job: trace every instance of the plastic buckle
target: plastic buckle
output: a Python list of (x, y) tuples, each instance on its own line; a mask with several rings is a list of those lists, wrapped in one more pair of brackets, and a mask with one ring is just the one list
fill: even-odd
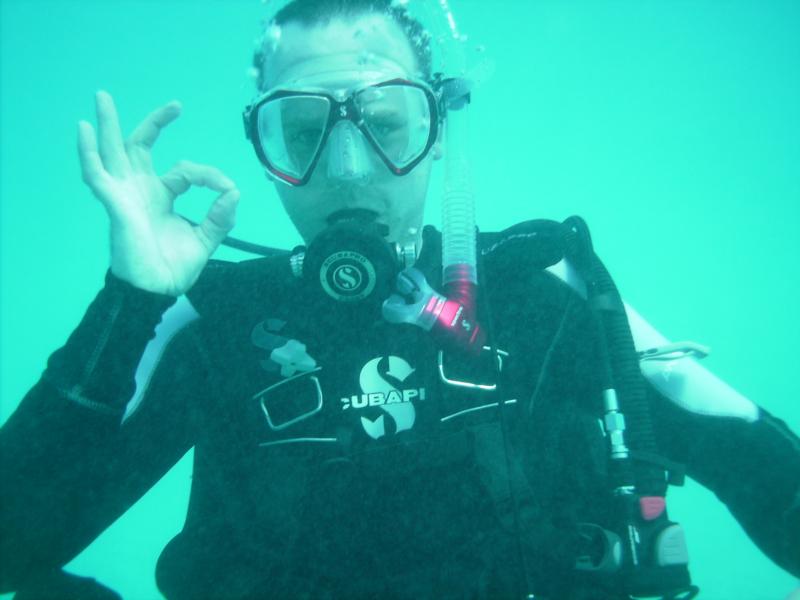
[[(320, 412), (323, 406), (323, 393), (318, 378), (312, 374), (321, 371), (321, 366), (313, 370), (295, 375), (282, 380), (268, 387), (254, 395), (253, 399), (259, 402), (268, 424), (271, 429), (275, 431), (281, 431)], [(316, 402), (310, 409), (300, 413), (299, 415), (287, 419), (281, 422), (277, 422), (270, 413), (270, 409), (268, 405), (270, 393), (276, 389), (300, 380), (306, 378), (313, 384), (312, 388), (316, 393)], [(291, 401), (297, 402), (301, 395), (300, 393), (291, 394)], [(274, 411), (278, 407), (272, 407)]]
[[(444, 371), (444, 351), (439, 349), (438, 356), (438, 368), (440, 379), (445, 383), (449, 385), (471, 389), (475, 389), (485, 391), (495, 391), (497, 388), (497, 382), (485, 384), (481, 383), (476, 383), (449, 378)], [(509, 353), (500, 349), (496, 349), (495, 356), (497, 363), (497, 373), (502, 372), (503, 364), (503, 357), (508, 357)], [(482, 350), (491, 352), (492, 348), (488, 346), (483, 346)]]

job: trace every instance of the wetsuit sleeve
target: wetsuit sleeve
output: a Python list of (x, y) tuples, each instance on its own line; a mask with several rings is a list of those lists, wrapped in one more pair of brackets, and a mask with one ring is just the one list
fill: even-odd
[(786, 424), (763, 409), (758, 409), (758, 419), (748, 420), (740, 417), (700, 414), (684, 409), (662, 395), (648, 384), (648, 390), (652, 403), (656, 432), (662, 449), (669, 459), (685, 464), (688, 475), (715, 493), (725, 504), (759, 548), (777, 564), (796, 576), (800, 576), (800, 439)]
[(65, 345), (50, 357), (45, 372), (0, 430), (0, 480), (4, 484), (0, 501), (0, 593), (21, 588), (40, 574), (63, 566), (87, 546), (134, 503), (192, 446), (191, 420), (187, 406), (189, 397), (204, 385), (188, 367), (195, 360), (190, 336), (180, 334), (174, 338), (158, 363), (139, 409), (123, 421), (124, 407), (134, 391), (136, 366), (165, 309), (173, 303), (175, 298), (144, 292), (108, 274), (104, 286)]

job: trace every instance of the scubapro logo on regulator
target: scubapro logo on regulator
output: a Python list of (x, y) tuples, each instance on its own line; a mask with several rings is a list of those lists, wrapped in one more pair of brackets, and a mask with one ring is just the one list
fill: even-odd
[(323, 263), (320, 269), (320, 283), (327, 294), (338, 301), (356, 301), (364, 299), (374, 290), (376, 282), (376, 275), (375, 268), (369, 260), (359, 253), (352, 251), (341, 251), (330, 255)]

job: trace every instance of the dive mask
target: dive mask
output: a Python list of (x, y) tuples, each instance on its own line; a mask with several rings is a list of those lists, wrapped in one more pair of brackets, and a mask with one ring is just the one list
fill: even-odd
[(281, 87), (268, 91), (245, 109), (243, 115), (246, 136), (251, 140), (259, 160), (274, 177), (293, 186), (303, 185), (308, 182), (331, 135), (354, 135), (358, 131), (394, 175), (405, 175), (423, 160), (437, 139), (440, 123), (439, 99), (433, 89), (426, 84), (402, 78), (395, 78), (383, 82), (361, 85), (350, 90), (334, 91), (324, 88), (293, 89)]

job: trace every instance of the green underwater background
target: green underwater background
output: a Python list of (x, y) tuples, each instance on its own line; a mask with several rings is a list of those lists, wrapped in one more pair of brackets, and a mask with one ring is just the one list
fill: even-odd
[[(625, 299), (671, 340), (694, 340), (713, 348), (705, 366), (800, 433), (800, 314), (800, 3), (796, 0), (650, 0), (628, 1), (450, 0), (460, 27), (494, 64), (494, 73), (473, 96), (471, 152), (479, 226), (489, 232), (531, 218), (563, 219), (577, 213), (588, 221), (596, 247)], [(254, 91), (247, 72), (265, 6), (257, 0), (81, 0), (0, 0), (0, 227), (0, 421), (4, 421), (42, 372), (48, 355), (64, 342), (101, 286), (108, 261), (106, 213), (81, 181), (76, 149), (77, 121), (94, 118), (94, 91), (105, 88), (114, 96), (126, 134), (152, 109), (174, 98), (184, 103), (183, 115), (160, 136), (153, 159), (161, 172), (181, 158), (216, 165), (236, 182), (243, 194), (234, 236), (272, 246), (291, 248), (300, 241), (243, 134), (240, 112)], [(705, 599), (783, 599), (799, 582), (765, 557), (711, 492), (690, 481), (669, 493), (670, 515), (686, 528), (693, 579)], [(129, 599), (160, 598), (154, 580), (154, 563), (165, 543), (182, 528), (191, 474), (191, 451), (161, 482), (67, 567), (73, 572), (97, 578)], [(208, 205), (213, 193), (194, 189), (177, 201), (180, 212), (197, 218)], [(441, 162), (430, 194), (427, 223), (440, 224)], [(216, 256), (236, 260), (246, 256), (226, 249)]]

